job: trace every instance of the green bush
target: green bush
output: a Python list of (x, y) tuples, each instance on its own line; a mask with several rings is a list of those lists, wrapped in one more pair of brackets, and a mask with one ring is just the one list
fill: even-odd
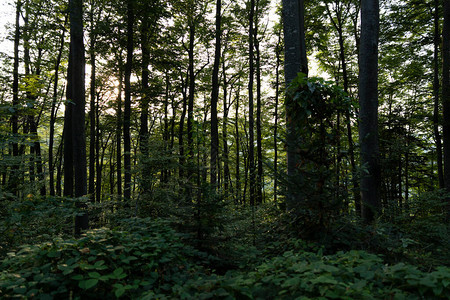
[(431, 273), (425, 273), (410, 265), (398, 264), (391, 266), (385, 265), (380, 257), (363, 251), (340, 252), (334, 255), (328, 256), (308, 252), (300, 253), (294, 253), (289, 251), (284, 254), (258, 266), (254, 271), (247, 273), (232, 271), (221, 277), (200, 278), (186, 283), (176, 296), (178, 298), (207, 299), (350, 299), (443, 299), (450, 297), (450, 268), (441, 267)]
[(169, 293), (171, 286), (178, 282), (185, 282), (195, 268), (188, 263), (188, 258), (196, 256), (196, 260), (202, 259), (199, 253), (186, 246), (180, 241), (181, 237), (168, 226), (167, 222), (131, 219), (121, 225), (129, 227), (129, 231), (102, 229), (90, 231), (79, 239), (66, 240), (56, 239), (49, 243), (30, 246), (24, 246), (17, 252), (11, 252), (1, 265), (2, 272), (0, 276), (0, 298), (7, 297), (35, 297), (39, 299), (66, 298), (72, 295), (74, 299), (105, 299), (124, 296), (133, 298), (145, 291), (151, 291), (155, 293)]
[[(101, 229), (89, 231), (79, 239), (66, 239), (56, 238), (52, 242), (22, 247), (19, 251), (9, 253), (1, 264), (0, 283), (0, 298), (66, 299), (112, 299), (116, 298), (139, 299), (347, 299), (450, 299), (450, 267), (439, 267), (431, 273), (424, 272), (414, 266), (401, 263), (387, 266), (382, 257), (362, 251), (339, 252), (332, 255), (324, 255), (321, 250), (316, 253), (306, 251), (310, 246), (300, 240), (293, 240), (290, 247), (297, 249), (269, 259), (254, 260), (246, 269), (228, 271), (223, 276), (211, 271), (211, 267), (218, 262), (184, 244), (184, 237), (173, 230), (167, 221), (134, 218), (122, 220), (115, 229)], [(241, 248), (243, 256), (246, 250)]]

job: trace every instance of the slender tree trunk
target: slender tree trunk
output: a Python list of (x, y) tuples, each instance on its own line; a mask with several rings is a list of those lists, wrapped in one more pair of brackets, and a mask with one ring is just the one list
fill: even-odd
[(240, 83), (238, 83), (238, 88), (236, 93), (236, 97), (235, 102), (236, 100), (235, 109), (235, 132), (236, 154), (235, 168), (236, 188), (236, 204), (240, 203), (244, 203), (243, 202), (240, 196), (241, 194), (241, 189), (240, 168), (240, 142), (239, 121), (239, 113), (240, 91)]
[[(229, 163), (229, 159), (228, 136), (228, 115), (230, 106), (227, 102), (228, 94), (228, 86), (226, 70), (225, 61), (225, 55), (222, 59), (223, 79), (223, 115), (222, 130), (222, 134), (223, 152), (222, 156), (224, 175), (223, 183), (224, 191), (224, 195), (226, 199), (228, 196), (229, 187), (231, 183)], [(231, 94), (230, 96), (230, 103), (231, 101)]]
[(256, 203), (261, 204), (263, 201), (263, 166), (262, 162), (263, 158), (262, 154), (262, 150), (261, 111), (261, 58), (259, 42), (258, 33), (258, 24), (259, 20), (258, 16), (259, 4), (259, 0), (257, 0), (256, 9), (257, 7), (256, 15), (257, 17), (255, 22), (254, 37), (256, 60), (256, 126), (257, 158), (257, 164), (256, 187)]
[(119, 83), (117, 103), (116, 120), (116, 149), (117, 171), (116, 169), (117, 175), (117, 193), (120, 198), (122, 195), (122, 126), (123, 122), (122, 115), (122, 98), (123, 82), (122, 59), (121, 54), (119, 57)]
[(188, 58), (189, 62), (188, 67), (188, 76), (189, 88), (188, 103), (188, 107), (187, 134), (188, 150), (187, 156), (191, 158), (193, 155), (193, 132), (194, 110), (195, 84), (194, 59), (194, 54), (195, 28), (195, 24), (193, 24), (193, 20), (189, 21), (192, 22), (189, 26), (189, 39)]
[(250, 0), (249, 27), (249, 73), (248, 94), (249, 108), (249, 149), (248, 147), (249, 152), (248, 156), (249, 166), (249, 180), (250, 202), (251, 207), (255, 204), (256, 194), (256, 173), (254, 157), (254, 96), (253, 92), (254, 80), (254, 24), (255, 0)]
[[(301, 72), (307, 75), (308, 71), (306, 52), (304, 21), (304, 0), (283, 0), (283, 11), (285, 46), (285, 82), (287, 87), (295, 79), (298, 73)], [(297, 143), (298, 138), (296, 134), (296, 122), (290, 109), (290, 99), (286, 98), (286, 112), (287, 134), (287, 171), (289, 182), (287, 196), (287, 208), (292, 211), (302, 199), (297, 190), (298, 188), (294, 183), (297, 172), (297, 166), (299, 163), (299, 159), (297, 151), (298, 146)]]
[(274, 202), (277, 203), (278, 189), (278, 118), (279, 120), (278, 112), (279, 100), (280, 90), (279, 92), (280, 84), (280, 73), (281, 57), (280, 59), (282, 49), (281, 48), (281, 33), (278, 37), (277, 44), (275, 50), (276, 59), (275, 80), (275, 101), (274, 124), (274, 141), (273, 139), (274, 145)]
[(140, 131), (139, 135), (140, 139), (140, 148), (141, 152), (145, 157), (148, 153), (148, 120), (149, 98), (149, 72), (148, 68), (150, 59), (150, 55), (148, 35), (149, 35), (148, 26), (148, 18), (146, 13), (142, 20), (141, 31), (141, 39), (142, 61), (142, 96), (141, 100)]
[(187, 84), (188, 83), (183, 80), (183, 74), (181, 74), (182, 88), (182, 112), (180, 118), (178, 137), (179, 143), (179, 163), (180, 167), (179, 170), (179, 175), (180, 179), (184, 177), (185, 152), (184, 149), (184, 126), (187, 108), (187, 94), (186, 92)]
[(64, 158), (64, 186), (63, 195), (67, 197), (73, 197), (74, 193), (74, 179), (73, 156), (73, 137), (72, 139), (73, 132), (72, 125), (73, 105), (70, 103), (73, 101), (72, 88), (73, 83), (72, 78), (72, 68), (73, 64), (72, 57), (72, 47), (70, 47), (68, 67), (67, 71), (68, 73), (67, 78), (66, 99), (64, 121), (64, 130), (63, 134), (64, 148), (63, 154)]
[[(69, 68), (70, 75), (71, 103), (72, 110), (71, 115), (72, 123), (71, 127), (72, 131), (73, 161), (72, 161), (74, 180), (74, 197), (81, 197), (87, 195), (87, 174), (86, 151), (85, 124), (85, 64), (83, 34), (83, 27), (82, 0), (70, 0), (69, 4), (70, 12), (70, 34), (71, 38), (70, 47), (70, 57), (71, 65)], [(88, 216), (88, 212), (84, 211), (82, 215), (76, 216), (75, 221), (75, 234), (78, 235), (83, 230), (87, 229), (89, 225)]]
[(219, 95), (219, 73), (221, 53), (221, 0), (216, 0), (216, 13), (215, 46), (215, 55), (212, 78), (211, 106), (211, 146), (210, 169), (210, 180), (212, 185), (216, 188), (217, 180), (217, 172), (218, 158), (219, 142), (218, 123), (217, 110), (217, 106)]
[(124, 116), (123, 124), (124, 146), (124, 167), (125, 171), (124, 184), (124, 195), (125, 201), (129, 201), (131, 198), (131, 138), (130, 134), (131, 116), (131, 83), (130, 81), (132, 69), (133, 55), (133, 35), (134, 15), (134, 11), (133, 4), (134, 0), (127, 0), (127, 56), (125, 70), (125, 93)]
[(89, 51), (91, 68), (90, 89), (90, 110), (89, 114), (90, 118), (90, 131), (89, 172), (89, 183), (88, 192), (90, 195), (92, 203), (96, 201), (95, 196), (96, 196), (95, 189), (95, 168), (96, 146), (95, 148), (96, 140), (96, 100), (95, 102), (96, 94), (96, 68), (95, 47), (96, 35), (94, 32), (94, 4), (91, 0), (90, 22), (91, 20), (90, 33), (90, 47)]
[[(100, 108), (99, 110), (100, 97), (98, 93), (96, 97), (97, 99), (95, 107), (95, 116), (96, 124), (95, 128), (96, 128), (95, 132), (96, 136), (95, 145), (95, 151), (96, 155), (95, 160), (95, 171), (96, 179), (95, 194), (95, 199), (97, 202), (101, 202), (102, 180), (102, 174), (103, 158), (105, 149), (103, 149), (102, 157), (100, 157), (100, 148), (102, 141), (103, 134), (100, 129)], [(109, 136), (105, 143), (108, 144)]]
[(442, 148), (441, 135), (439, 129), (440, 122), (439, 121), (439, 91), (440, 87), (439, 80), (439, 46), (440, 42), (439, 19), (439, 0), (435, 0), (434, 3), (434, 62), (433, 94), (434, 98), (433, 127), (436, 144), (436, 149), (438, 173), (439, 188), (445, 188), (443, 171), (442, 152)]
[(60, 45), (57, 56), (54, 70), (55, 72), (54, 82), (53, 89), (53, 94), (51, 108), (49, 128), (49, 151), (48, 155), (49, 159), (49, 177), (50, 195), (53, 196), (55, 195), (55, 191), (54, 172), (55, 168), (53, 152), (54, 145), (55, 131), (55, 126), (57, 111), (58, 86), (59, 74), (59, 69), (61, 61), (63, 49), (64, 49), (64, 38), (66, 31), (67, 15), (64, 22), (63, 30), (62, 28)]
[[(444, 182), (446, 191), (450, 193), (450, 0), (444, 0), (444, 19), (442, 35), (443, 54), (442, 55), (443, 59), (442, 68), (443, 66), (442, 87), (443, 118), (443, 135), (444, 169)], [(450, 198), (447, 197), (445, 200), (447, 204), (447, 221), (450, 217)]]
[(141, 26), (141, 41), (142, 59), (141, 63), (142, 79), (141, 101), (140, 106), (141, 110), (140, 119), (139, 142), (141, 154), (143, 173), (141, 176), (141, 187), (143, 193), (148, 193), (150, 189), (150, 182), (148, 166), (145, 162), (149, 152), (149, 135), (148, 120), (150, 96), (149, 85), (149, 69), (150, 59), (148, 19), (148, 15), (144, 11), (144, 14)]
[(379, 22), (379, 4), (378, 0), (362, 0), (361, 5), (361, 35), (359, 61), (359, 78), (360, 124), (361, 166), (367, 167), (367, 174), (361, 176), (361, 183), (362, 217), (367, 222), (372, 222), (380, 212), (380, 170), (379, 157), (378, 134), (378, 44)]
[(16, 5), (15, 29), (14, 40), (14, 51), (13, 74), (13, 82), (12, 86), (13, 92), (13, 102), (12, 100), (13, 112), (11, 118), (12, 133), (14, 141), (12, 143), (12, 153), (15, 159), (11, 172), (9, 185), (12, 192), (16, 194), (18, 193), (19, 181), (20, 176), (19, 173), (19, 162), (17, 161), (19, 154), (19, 145), (17, 141), (18, 137), (19, 121), (18, 114), (19, 116), (19, 54), (20, 32), (20, 17), (22, 6), (21, 0), (17, 0)]

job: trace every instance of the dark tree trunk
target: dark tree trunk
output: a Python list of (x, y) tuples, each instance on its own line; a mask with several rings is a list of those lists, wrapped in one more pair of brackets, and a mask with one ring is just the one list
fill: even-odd
[[(257, 164), (256, 189), (256, 203), (261, 204), (263, 201), (263, 166), (262, 162), (263, 158), (262, 154), (262, 150), (261, 111), (261, 59), (259, 42), (258, 35), (258, 17), (257, 17), (255, 22), (254, 37), (256, 60), (256, 126), (257, 158)], [(257, 8), (256, 15), (258, 16), (259, 2), (259, 0), (257, 2)]]
[[(187, 155), (189, 158), (193, 157), (193, 128), (194, 108), (195, 86), (194, 58), (194, 54), (195, 28), (195, 24), (191, 23), (189, 26), (189, 39), (188, 58), (189, 62), (188, 67), (188, 80), (189, 86), (188, 105), (187, 112), (188, 116), (187, 125), (187, 136), (188, 148)], [(189, 21), (193, 23), (193, 20)]]
[(120, 54), (119, 59), (119, 80), (118, 97), (117, 101), (116, 122), (116, 149), (117, 171), (116, 169), (117, 175), (117, 193), (120, 198), (122, 195), (122, 126), (123, 122), (122, 115), (122, 100), (123, 78), (123, 73), (122, 68), (123, 66), (121, 62), (122, 61), (122, 57)]
[[(85, 132), (85, 62), (83, 36), (83, 25), (82, 0), (70, 0), (70, 7), (71, 56), (72, 64), (71, 70), (72, 90), (71, 94), (73, 103), (72, 116), (73, 163), (74, 175), (74, 197), (84, 197), (87, 193), (86, 143)], [(88, 220), (88, 214), (86, 211), (75, 218), (75, 233), (78, 234), (83, 230), (87, 229), (89, 225)]]
[(95, 102), (96, 94), (96, 70), (95, 47), (96, 35), (94, 32), (94, 7), (91, 1), (90, 22), (91, 20), (90, 35), (90, 47), (89, 51), (91, 68), (90, 89), (90, 110), (89, 114), (90, 120), (90, 131), (89, 172), (89, 181), (88, 192), (90, 195), (92, 202), (95, 202), (95, 168), (96, 146), (95, 148), (96, 140), (96, 100)]
[[(145, 160), (148, 155), (149, 149), (149, 135), (148, 120), (150, 96), (149, 93), (149, 73), (150, 55), (149, 42), (148, 15), (144, 11), (144, 14), (141, 26), (141, 40), (142, 60), (141, 64), (142, 78), (142, 87), (140, 109), (141, 107), (140, 121), (139, 140), (141, 155), (142, 155), (141, 159)], [(141, 179), (141, 187), (143, 193), (148, 193), (150, 189), (149, 184), (150, 179), (147, 170), (148, 170), (146, 162), (142, 163), (143, 173)]]
[(141, 26), (141, 39), (142, 61), (142, 94), (141, 101), (140, 130), (139, 134), (140, 140), (140, 148), (141, 152), (145, 157), (148, 153), (148, 120), (149, 98), (149, 72), (148, 68), (150, 61), (149, 39), (148, 38), (149, 33), (148, 30), (148, 17), (146, 13)]
[[(49, 154), (48, 152), (49, 160), (49, 179), (50, 195), (53, 196), (55, 195), (55, 186), (54, 173), (55, 167), (53, 151), (54, 146), (55, 130), (55, 126), (57, 111), (58, 90), (59, 70), (60, 65), (63, 51), (64, 47), (64, 38), (66, 30), (66, 26), (63, 26), (60, 45), (57, 56), (54, 71), (55, 69), (55, 73), (53, 89), (53, 94), (51, 108), (49, 128)], [(67, 16), (63, 24), (66, 25), (67, 21)]]
[[(14, 42), (14, 51), (13, 74), (13, 85), (12, 83), (13, 97), (12, 104), (13, 108), (13, 112), (11, 118), (12, 133), (13, 137), (12, 148), (12, 153), (15, 158), (19, 157), (19, 145), (17, 141), (18, 137), (19, 121), (18, 115), (19, 113), (19, 54), (20, 32), (20, 17), (22, 6), (21, 0), (17, 0), (16, 7), (15, 27)], [(16, 194), (18, 193), (19, 179), (20, 178), (19, 171), (19, 163), (16, 159), (13, 164), (10, 177), (9, 186), (12, 192)]]
[(72, 67), (73, 63), (72, 59), (72, 49), (70, 48), (68, 67), (67, 71), (68, 73), (67, 77), (66, 98), (64, 121), (64, 128), (63, 137), (64, 145), (63, 149), (64, 163), (64, 184), (63, 195), (67, 197), (73, 197), (74, 193), (74, 179), (73, 156), (73, 140), (72, 136), (73, 134), (72, 123), (73, 107), (72, 103), (73, 99), (72, 92), (73, 88), (72, 87), (73, 83), (72, 78)]
[(361, 34), (359, 60), (360, 131), (361, 159), (361, 166), (367, 169), (367, 174), (362, 175), (360, 187), (361, 191), (362, 211), (362, 217), (367, 222), (372, 222), (380, 212), (380, 171), (378, 137), (378, 45), (379, 23), (379, 4), (378, 0), (362, 0), (361, 5)]
[(125, 92), (124, 115), (123, 125), (124, 145), (124, 170), (125, 174), (124, 181), (124, 195), (125, 201), (129, 201), (131, 197), (131, 138), (130, 134), (131, 116), (131, 84), (130, 79), (132, 70), (133, 54), (133, 35), (134, 15), (133, 0), (127, 0), (127, 56), (125, 70)]
[(231, 183), (229, 163), (229, 159), (228, 136), (228, 115), (230, 107), (227, 100), (228, 96), (228, 86), (226, 70), (225, 61), (224, 55), (222, 59), (223, 79), (223, 113), (222, 132), (223, 154), (222, 153), (223, 168), (224, 178), (223, 179), (224, 195), (226, 199), (228, 196), (229, 187)]
[[(95, 199), (97, 202), (101, 202), (102, 178), (102, 174), (103, 158), (105, 149), (103, 149), (102, 157), (100, 157), (100, 148), (103, 136), (100, 130), (100, 112), (99, 108), (100, 98), (99, 94), (97, 94), (97, 99), (95, 109), (96, 130), (95, 131), (96, 136), (95, 143), (95, 154), (96, 152), (95, 162), (96, 170), (95, 168), (96, 179), (95, 194)], [(105, 143), (107, 145), (109, 138), (109, 136)]]
[(211, 106), (211, 146), (210, 169), (210, 180), (212, 185), (216, 188), (217, 180), (217, 174), (218, 156), (219, 142), (218, 123), (217, 110), (217, 106), (219, 95), (219, 73), (221, 53), (221, 0), (217, 0), (216, 5), (216, 17), (215, 40), (215, 55), (212, 78)]
[(240, 144), (239, 119), (239, 113), (240, 91), (240, 83), (238, 83), (238, 88), (236, 93), (235, 114), (235, 132), (236, 154), (235, 168), (236, 188), (236, 201), (235, 199), (236, 204), (240, 203), (244, 203), (243, 202), (240, 196), (241, 196), (241, 189), (240, 168)]
[[(285, 82), (287, 87), (295, 79), (298, 73), (301, 72), (307, 75), (308, 71), (306, 52), (304, 21), (304, 0), (283, 0), (283, 13), (285, 45)], [(297, 190), (299, 188), (293, 184), (297, 171), (297, 166), (299, 163), (299, 158), (297, 152), (298, 145), (296, 145), (298, 138), (295, 133), (296, 129), (296, 122), (292, 117), (292, 113), (288, 108), (290, 99), (286, 98), (287, 148), (287, 172), (289, 181), (287, 195), (287, 207), (290, 211), (295, 208), (301, 200), (301, 197)]]
[(254, 80), (254, 22), (255, 0), (250, 0), (249, 27), (249, 81), (248, 85), (249, 116), (249, 138), (248, 142), (249, 146), (248, 150), (249, 174), (250, 205), (252, 206), (255, 204), (256, 194), (256, 173), (254, 157), (254, 96), (253, 92)]
[(178, 137), (179, 143), (179, 175), (180, 179), (184, 177), (185, 152), (184, 149), (184, 127), (187, 108), (187, 93), (186, 91), (187, 87), (187, 83), (183, 78), (183, 74), (181, 74), (182, 88), (182, 112), (180, 118)]
[(277, 44), (275, 50), (276, 59), (275, 80), (275, 101), (274, 124), (274, 141), (273, 139), (274, 145), (274, 202), (277, 203), (278, 189), (278, 118), (279, 120), (278, 111), (280, 90), (280, 76), (281, 54), (281, 35), (279, 35)]
[[(442, 35), (443, 43), (442, 41), (443, 61), (442, 65), (443, 70), (442, 81), (442, 93), (443, 115), (443, 135), (444, 169), (444, 182), (446, 191), (450, 193), (450, 0), (444, 0), (444, 19)], [(450, 216), (450, 198), (446, 197), (445, 201), (447, 202), (447, 220)]]
[(434, 135), (436, 143), (436, 155), (438, 172), (438, 176), (439, 188), (445, 188), (443, 170), (442, 152), (442, 148), (441, 135), (439, 129), (440, 122), (439, 121), (439, 91), (440, 87), (439, 80), (439, 46), (440, 42), (439, 19), (439, 0), (435, 0), (434, 3), (434, 62), (433, 60), (434, 67), (433, 90), (434, 102), (433, 123)]

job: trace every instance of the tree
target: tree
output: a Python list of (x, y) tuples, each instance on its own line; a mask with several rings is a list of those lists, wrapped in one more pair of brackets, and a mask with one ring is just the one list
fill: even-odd
[[(442, 73), (443, 71), (442, 80), (442, 92), (443, 116), (443, 142), (444, 164), (444, 182), (446, 191), (450, 193), (450, 0), (444, 0), (444, 20), (442, 34)], [(447, 197), (447, 221), (450, 217), (450, 199)]]
[[(73, 168), (74, 186), (74, 197), (81, 197), (87, 195), (87, 174), (86, 151), (85, 122), (85, 63), (83, 33), (83, 17), (82, 8), (83, 4), (82, 0), (69, 0), (70, 20), (70, 44), (68, 84), (68, 96), (69, 118), (64, 122), (72, 122), (67, 128), (65, 139), (71, 138), (73, 161), (64, 163), (66, 168)], [(75, 217), (75, 233), (79, 234), (81, 230), (87, 229), (89, 225), (88, 220), (88, 213), (85, 211)], [(65, 151), (71, 151), (66, 148)]]
[(249, 139), (248, 143), (249, 151), (248, 157), (249, 165), (249, 181), (250, 201), (250, 205), (254, 205), (256, 196), (256, 172), (254, 156), (254, 95), (253, 91), (254, 81), (254, 22), (255, 4), (255, 0), (250, 0), (249, 27), (249, 74), (248, 91), (249, 113)]
[[(304, 0), (283, 0), (283, 15), (285, 54), (285, 60), (284, 64), (285, 72), (285, 81), (287, 87), (294, 80), (299, 72), (308, 75), (308, 68), (306, 54), (306, 49), (304, 23)], [(296, 170), (299, 163), (297, 151), (297, 142), (298, 138), (295, 133), (296, 121), (293, 117), (293, 113), (290, 109), (289, 100), (287, 95), (286, 100), (287, 143), (287, 172), (289, 181), (287, 200), (288, 209), (293, 209), (301, 199), (296, 187), (293, 183), (296, 174)]]
[(131, 137), (130, 133), (131, 117), (131, 78), (133, 59), (134, 42), (133, 41), (134, 36), (133, 32), (134, 28), (134, 0), (127, 0), (127, 55), (125, 69), (125, 100), (124, 105), (123, 128), (124, 150), (124, 169), (125, 173), (124, 180), (124, 197), (126, 201), (129, 201), (131, 197)]
[(361, 152), (361, 167), (363, 168), (360, 187), (361, 191), (362, 211), (362, 217), (367, 222), (373, 221), (380, 211), (380, 176), (379, 157), (378, 134), (378, 46), (379, 24), (379, 4), (378, 0), (362, 0), (361, 5), (361, 34), (359, 58), (359, 81), (360, 125), (359, 129)]
[(219, 95), (219, 73), (221, 53), (221, 0), (217, 0), (216, 7), (216, 21), (215, 36), (215, 54), (212, 78), (211, 106), (211, 155), (210, 168), (211, 184), (215, 185), (217, 181), (217, 175), (216, 173), (218, 162), (219, 135), (218, 130), (217, 107)]

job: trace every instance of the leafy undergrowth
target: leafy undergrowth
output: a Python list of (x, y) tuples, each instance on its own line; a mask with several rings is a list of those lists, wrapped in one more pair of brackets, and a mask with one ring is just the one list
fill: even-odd
[(332, 255), (324, 255), (319, 251), (315, 253), (304, 251), (287, 251), (283, 254), (260, 262), (245, 269), (228, 271), (224, 276), (212, 272), (215, 260), (183, 243), (183, 237), (170, 228), (168, 222), (146, 219), (128, 219), (117, 229), (101, 229), (90, 231), (79, 239), (55, 239), (50, 243), (24, 246), (17, 252), (8, 254), (1, 264), (0, 283), (0, 298), (66, 299), (112, 299), (116, 298), (131, 299), (291, 299), (326, 298), (345, 299), (407, 299), (424, 298), (429, 299), (450, 298), (450, 268), (438, 267), (432, 272), (426, 273), (411, 265), (402, 264), (386, 265), (381, 257), (362, 251), (339, 252)]

